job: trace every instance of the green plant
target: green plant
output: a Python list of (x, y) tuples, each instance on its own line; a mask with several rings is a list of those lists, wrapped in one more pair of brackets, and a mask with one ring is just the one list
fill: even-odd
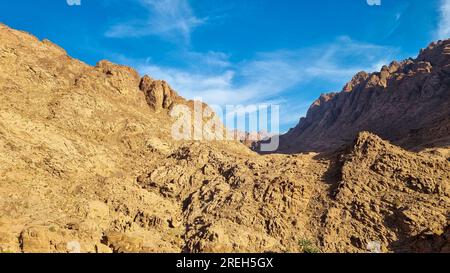
[(301, 239), (299, 242), (300, 250), (304, 253), (320, 253), (320, 249), (316, 246), (310, 240), (306, 239)]

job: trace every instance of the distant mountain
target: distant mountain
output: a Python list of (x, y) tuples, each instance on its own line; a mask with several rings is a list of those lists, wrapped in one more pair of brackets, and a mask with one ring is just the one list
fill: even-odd
[(239, 141), (245, 145), (249, 147), (252, 147), (254, 143), (258, 142), (259, 141), (271, 139), (270, 138), (274, 135), (265, 131), (254, 132), (250, 132), (234, 129), (235, 130), (230, 130), (230, 134), (232, 135), (234, 139)]
[(352, 142), (360, 131), (369, 131), (396, 144), (408, 149), (422, 149), (428, 147), (450, 144), (450, 40), (433, 42), (414, 59), (408, 59), (401, 62), (393, 62), (388, 66), (383, 66), (380, 72), (370, 73), (360, 72), (354, 76), (352, 80), (345, 85), (341, 92), (324, 94), (312, 104), (305, 118), (301, 119), (298, 125), (280, 137), (281, 144), (278, 152), (289, 153), (312, 151), (330, 151)]

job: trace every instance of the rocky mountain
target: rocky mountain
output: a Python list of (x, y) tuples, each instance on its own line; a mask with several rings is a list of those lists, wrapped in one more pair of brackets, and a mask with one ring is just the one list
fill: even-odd
[(329, 151), (351, 142), (362, 131), (370, 131), (404, 148), (417, 150), (429, 147), (446, 146), (450, 145), (450, 40), (433, 42), (414, 59), (408, 59), (401, 62), (393, 62), (388, 66), (383, 66), (380, 72), (371, 73), (361, 72), (355, 75), (352, 80), (345, 85), (341, 92), (324, 94), (312, 104), (305, 118), (302, 118), (297, 126), (281, 137), (281, 144), (279, 152), (288, 153), (303, 151)]
[[(406, 104), (406, 90), (392, 97), (392, 101), (423, 116), (417, 124), (429, 127), (430, 138), (416, 143), (434, 145), (419, 151), (409, 151), (388, 142), (372, 133), (359, 132), (348, 142), (339, 137), (334, 142), (341, 148), (325, 153), (304, 153), (259, 155), (238, 141), (206, 141), (174, 140), (170, 133), (175, 121), (170, 112), (179, 104), (192, 109), (195, 102), (184, 100), (166, 82), (140, 76), (134, 69), (103, 61), (93, 67), (69, 57), (64, 50), (47, 40), (41, 41), (29, 34), (0, 24), (0, 252), (295, 252), (450, 252), (450, 163), (446, 148), (440, 143), (438, 122), (431, 126), (430, 121), (447, 112), (445, 97), (444, 41), (421, 54), (432, 66), (423, 72), (411, 65), (412, 72), (424, 79), (434, 74), (439, 80), (428, 80), (428, 85), (441, 88), (424, 89), (432, 94), (424, 105)], [(391, 77), (401, 86), (415, 83), (403, 62)], [(389, 92), (382, 87), (380, 79), (371, 96), (353, 91), (345, 93), (355, 100), (387, 96), (379, 92)], [(399, 125), (399, 133), (389, 133), (403, 137), (407, 129)], [(435, 105), (435, 114), (424, 111), (428, 105)], [(363, 109), (346, 101), (365, 117)], [(436, 57), (433, 52), (441, 49), (443, 57)], [(322, 146), (311, 141), (308, 147)], [(350, 138), (351, 133), (341, 132)]]

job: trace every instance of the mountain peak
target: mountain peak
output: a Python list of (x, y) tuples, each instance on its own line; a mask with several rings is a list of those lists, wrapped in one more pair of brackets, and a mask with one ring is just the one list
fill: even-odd
[(281, 137), (281, 144), (279, 152), (320, 151), (336, 149), (352, 141), (360, 131), (370, 131), (384, 138), (409, 149), (423, 147), (437, 141), (449, 140), (450, 108), (450, 40), (445, 40), (432, 43), (427, 48), (422, 50), (416, 59), (409, 59), (399, 62), (394, 61), (388, 66), (383, 66), (380, 71), (371, 73), (359, 72), (344, 87), (341, 92), (337, 93), (324, 94), (312, 104), (305, 118), (293, 129)]

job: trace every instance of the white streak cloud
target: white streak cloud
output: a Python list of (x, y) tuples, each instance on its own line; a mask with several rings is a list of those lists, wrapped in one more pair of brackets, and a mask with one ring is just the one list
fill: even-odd
[(441, 0), (439, 11), (439, 20), (437, 34), (437, 39), (446, 39), (450, 38), (450, 0)]
[[(335, 86), (342, 86), (351, 79), (354, 74), (362, 70), (371, 72), (379, 69), (390, 60), (394, 59), (398, 49), (358, 42), (346, 37), (340, 37), (331, 43), (309, 48), (294, 50), (282, 50), (270, 52), (258, 53), (250, 59), (233, 63), (228, 60), (229, 55), (215, 52), (199, 53), (185, 53), (190, 62), (197, 64), (193, 66), (177, 67), (162, 66), (148, 61), (140, 61), (132, 60), (124, 61), (129, 65), (136, 67), (141, 74), (149, 74), (152, 78), (165, 80), (183, 96), (189, 99), (200, 98), (205, 102), (211, 105), (242, 105), (276, 103), (281, 105), (282, 116), (291, 117), (288, 122), (298, 121), (299, 117), (306, 111), (311, 101), (300, 101), (291, 98), (303, 91), (311, 92), (308, 83), (320, 82)], [(331, 90), (315, 90), (315, 92), (327, 92)]]
[(147, 11), (148, 15), (146, 19), (123, 22), (112, 26), (105, 34), (108, 37), (120, 38), (133, 37), (140, 37), (154, 35), (170, 39), (179, 38), (189, 42), (191, 33), (195, 28), (203, 24), (205, 19), (196, 18), (187, 0), (139, 0), (139, 2), (143, 8)]
[(333, 43), (310, 49), (288, 50), (260, 53), (250, 60), (246, 60), (233, 64), (228, 61), (223, 53), (187, 53), (191, 58), (198, 58), (198, 62), (203, 62), (200, 69), (165, 67), (147, 62), (134, 64), (141, 73), (150, 75), (154, 78), (163, 79), (170, 83), (174, 89), (178, 90), (182, 95), (189, 98), (198, 97), (203, 97), (207, 103), (216, 104), (233, 104), (256, 103), (270, 99), (300, 84), (315, 80), (344, 84), (357, 72), (363, 70), (371, 71), (380, 69), (383, 64), (393, 57), (395, 49), (387, 47), (357, 42), (347, 37), (340, 37)]

